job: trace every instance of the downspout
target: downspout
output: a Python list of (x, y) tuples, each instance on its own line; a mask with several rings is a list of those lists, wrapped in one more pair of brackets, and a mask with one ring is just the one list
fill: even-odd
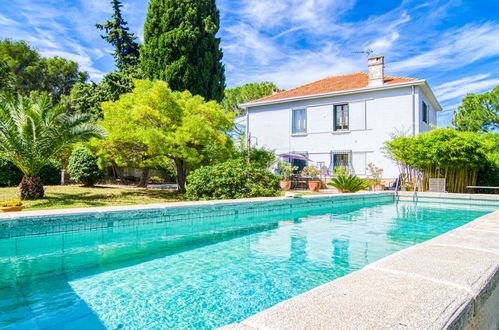
[(416, 123), (415, 106), (415, 85), (411, 86), (412, 94), (412, 136), (415, 136), (416, 134), (416, 126), (415, 128)]
[(246, 127), (245, 131), (246, 139), (248, 138), (249, 134), (249, 108), (246, 108)]

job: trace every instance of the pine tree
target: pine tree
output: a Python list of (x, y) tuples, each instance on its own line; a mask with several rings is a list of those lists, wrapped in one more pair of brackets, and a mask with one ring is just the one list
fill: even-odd
[(220, 38), (215, 37), (219, 27), (219, 13), (214, 0), (150, 0), (144, 29), (144, 46), (141, 53), (141, 63), (145, 76), (151, 79), (158, 79), (166, 81), (171, 89), (177, 91), (189, 90), (192, 94), (202, 96), (207, 100), (214, 100), (219, 102), (223, 99), (225, 84), (225, 70), (221, 60), (223, 55), (220, 45)]
[(96, 27), (101, 30), (105, 31), (105, 34), (100, 36), (105, 40), (115, 47), (113, 54), (117, 67), (120, 69), (138, 64), (139, 58), (139, 51), (140, 47), (138, 43), (134, 40), (138, 39), (134, 34), (129, 32), (129, 28), (127, 26), (128, 22), (124, 20), (121, 14), (122, 3), (118, 0), (111, 0), (111, 2), (114, 12), (112, 16), (113, 20), (108, 21), (104, 24), (96, 24)]

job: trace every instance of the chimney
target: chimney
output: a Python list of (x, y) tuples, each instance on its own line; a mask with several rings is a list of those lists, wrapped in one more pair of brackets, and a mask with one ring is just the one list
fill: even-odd
[(378, 56), (376, 57), (372, 57), (368, 58), (368, 87), (382, 86), (384, 83), (384, 56)]
[(272, 95), (278, 94), (280, 92), (279, 88), (272, 88)]

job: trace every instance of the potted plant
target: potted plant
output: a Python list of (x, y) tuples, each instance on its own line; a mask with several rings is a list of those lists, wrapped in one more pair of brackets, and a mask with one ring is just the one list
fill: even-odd
[(309, 166), (305, 167), (301, 173), (302, 176), (307, 177), (312, 179), (308, 181), (308, 185), (309, 189), (312, 192), (317, 192), (319, 191), (321, 186), (321, 182), (319, 177), (323, 174), (323, 172), (318, 166), (312, 165), (313, 166)]
[(11, 212), (20, 211), (24, 208), (22, 200), (18, 199), (11, 199), (13, 200), (9, 200), (2, 202), (0, 202), (0, 209), (4, 212)]
[(345, 192), (346, 193), (352, 192), (353, 193), (367, 188), (368, 186), (367, 182), (360, 178), (355, 175), (349, 175), (341, 174), (330, 180), (332, 181), (327, 184), (339, 189), (337, 190), (341, 193)]
[(276, 171), (280, 179), (280, 186), (283, 191), (287, 191), (290, 190), (291, 186), (291, 178), (293, 174), (293, 172), (297, 170), (297, 166), (292, 167), (290, 163), (285, 161), (280, 161), (277, 165)]
[(381, 168), (376, 167), (371, 161), (366, 169), (368, 172), (368, 182), (371, 188), (371, 190), (376, 191), (380, 191), (384, 190), (384, 186), (381, 184), (381, 180), (382, 174), (384, 170)]

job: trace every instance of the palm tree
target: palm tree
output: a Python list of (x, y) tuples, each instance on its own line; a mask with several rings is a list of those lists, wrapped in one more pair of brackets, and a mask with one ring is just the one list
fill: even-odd
[(22, 171), (24, 176), (20, 184), (18, 193), (22, 199), (36, 199), (44, 196), (44, 189), (38, 176), (40, 170), (60, 150), (69, 143), (80, 141), (93, 137), (102, 138), (104, 131), (95, 125), (88, 122), (90, 116), (84, 115), (68, 115), (62, 106), (53, 106), (49, 95), (43, 94), (29, 98), (21, 96), (16, 97), (11, 94), (0, 94), (0, 153)]

